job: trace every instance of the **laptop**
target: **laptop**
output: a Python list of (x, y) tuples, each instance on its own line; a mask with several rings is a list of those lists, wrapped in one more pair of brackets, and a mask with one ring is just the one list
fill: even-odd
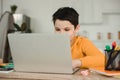
[(8, 38), (10, 46), (12, 58), (13, 58), (14, 68), (15, 71), (26, 72), (33, 72), (50, 73), (57, 73), (72, 74), (78, 70), (79, 69), (72, 69), (72, 61), (70, 45), (70, 40), (68, 35), (66, 34), (57, 34), (49, 33), (51, 34), (36, 33), (24, 34), (10, 33), (12, 34), (8, 34)]

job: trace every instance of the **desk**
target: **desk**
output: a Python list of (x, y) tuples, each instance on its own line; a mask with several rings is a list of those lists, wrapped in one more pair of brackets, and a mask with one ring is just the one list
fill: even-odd
[(0, 80), (38, 80), (36, 79), (43, 80), (120, 80), (120, 79), (115, 78), (113, 77), (109, 77), (98, 74), (94, 72), (89, 72), (91, 73), (87, 76), (82, 76), (80, 72), (82, 70), (79, 70), (79, 71), (72, 75), (64, 74), (49, 74), (35, 73), (28, 73), (16, 72), (12, 72), (8, 74), (0, 74)]

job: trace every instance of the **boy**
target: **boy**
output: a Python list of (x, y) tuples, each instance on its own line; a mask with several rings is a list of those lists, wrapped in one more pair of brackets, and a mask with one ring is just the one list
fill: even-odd
[(55, 29), (55, 32), (58, 33), (67, 33), (70, 37), (71, 46), (72, 58), (73, 59), (72, 64), (73, 68), (79, 67), (82, 68), (88, 68), (95, 67), (104, 66), (104, 54), (99, 51), (93, 44), (93, 43), (86, 38), (85, 37), (77, 36), (76, 35), (80, 28), (79, 21), (78, 22), (79, 18), (79, 14), (76, 11), (76, 10), (70, 7), (63, 7), (59, 9), (53, 14), (53, 21)]

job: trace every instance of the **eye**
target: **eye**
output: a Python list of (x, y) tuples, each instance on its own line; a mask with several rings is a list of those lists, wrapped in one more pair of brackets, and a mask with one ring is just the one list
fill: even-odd
[(55, 28), (56, 31), (60, 31), (60, 29), (59, 28)]
[(70, 31), (70, 29), (66, 28), (65, 31)]

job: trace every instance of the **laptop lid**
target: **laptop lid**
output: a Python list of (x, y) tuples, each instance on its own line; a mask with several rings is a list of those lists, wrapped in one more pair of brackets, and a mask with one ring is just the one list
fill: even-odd
[(8, 38), (12, 55), (14, 64), (15, 67), (13, 68), (17, 71), (28, 72), (35, 72), (52, 73), (65, 73), (72, 74), (73, 72), (72, 66), (72, 62), (70, 46), (70, 40), (68, 35), (66, 34), (44, 34), (36, 33), (33, 33), (29, 34), (8, 34)]

